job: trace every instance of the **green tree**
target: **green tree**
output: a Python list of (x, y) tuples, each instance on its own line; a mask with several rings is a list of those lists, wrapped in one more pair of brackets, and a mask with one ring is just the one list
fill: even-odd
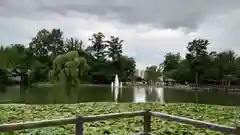
[(173, 80), (173, 75), (175, 72), (180, 66), (181, 58), (180, 53), (175, 54), (171, 53), (167, 53), (165, 56), (165, 58), (163, 62), (163, 74), (164, 78), (172, 78)]
[(48, 73), (51, 67), (53, 60), (59, 55), (64, 53), (64, 45), (63, 32), (59, 29), (53, 29), (50, 31), (46, 30), (48, 29), (43, 29), (39, 31), (29, 44), (29, 54), (33, 54), (31, 55), (34, 56), (35, 61), (39, 61), (37, 62), (32, 62), (37, 65), (32, 65), (33, 69), (32, 69), (34, 74), (35, 72), (34, 78), (39, 78), (40, 81), (44, 80), (48, 78)]
[(120, 66), (119, 71), (119, 76), (121, 80), (125, 82), (127, 81), (131, 81), (133, 78), (136, 67), (136, 63), (134, 59), (134, 58), (126, 56), (120, 56), (117, 62), (117, 64), (118, 62)]
[(54, 59), (57, 56), (63, 53), (64, 53), (64, 45), (63, 32), (59, 29), (52, 29), (51, 32), (45, 29), (41, 29), (37, 34), (32, 40), (29, 45), (31, 47), (29, 47), (33, 54), (41, 63), (50, 62), (50, 59)]
[(78, 50), (79, 51), (83, 50), (83, 41), (81, 40), (76, 39), (72, 37), (71, 38), (67, 38), (65, 41), (65, 45), (64, 49), (65, 47), (65, 52), (74, 51)]
[(26, 70), (30, 68), (31, 64), (31, 62), (33, 59), (30, 54), (28, 49), (23, 46), (25, 45), (18, 44), (14, 44), (9, 47), (7, 47), (5, 53), (6, 51), (7, 56), (9, 59), (8, 67), (11, 68), (16, 68), (16, 66), (20, 66), (20, 67), (25, 69)]
[(63, 32), (59, 29), (52, 29), (51, 33), (50, 34), (47, 38), (49, 38), (49, 43), (47, 47), (48, 49), (48, 54), (50, 54), (53, 60), (56, 56), (57, 56), (64, 53), (64, 45)]
[(49, 47), (52, 42), (51, 41), (49, 37), (51, 36), (51, 34), (48, 30), (44, 29), (43, 29), (39, 31), (38, 32), (34, 38), (32, 38), (32, 40), (29, 44), (29, 48), (31, 52), (32, 52), (36, 59), (43, 63), (48, 63), (50, 59), (49, 56)]
[(191, 65), (191, 64), (188, 60), (184, 59), (182, 60), (181, 60), (178, 66), (178, 68), (173, 70), (169, 73), (167, 74), (171, 77), (168, 78), (171, 78), (175, 80), (179, 83), (185, 84), (187, 82), (192, 82), (196, 79), (194, 78), (195, 74), (192, 74), (190, 69)]
[(145, 71), (146, 72), (146, 76), (145, 79), (150, 83), (151, 82), (155, 83), (159, 78), (161, 76), (161, 72), (159, 68), (157, 67), (159, 66), (153, 65), (148, 67), (147, 67)]
[(235, 79), (237, 77), (234, 77), (236, 73), (236, 55), (234, 51), (228, 50), (230, 51), (226, 51), (218, 53), (216, 60), (217, 66), (216, 64), (217, 71), (218, 69), (219, 79), (221, 79), (223, 84), (228, 85), (229, 85), (231, 84), (231, 80)]
[(105, 39), (105, 35), (102, 32), (94, 33), (90, 39), (91, 43), (92, 43), (87, 49), (83, 48), (83, 41), (75, 38), (63, 38), (63, 32), (59, 29), (53, 29), (49, 30), (45, 29), (42, 29), (33, 37), (31, 42), (29, 43), (29, 47), (23, 46), (25, 45), (16, 44), (6, 47), (0, 46), (0, 61), (1, 59), (0, 67), (5, 70), (13, 69), (11, 70), (22, 75), (29, 74), (28, 78), (30, 83), (38, 82), (47, 81), (48, 78), (55, 81), (64, 78), (68, 81), (74, 84), (76, 81), (76, 77), (82, 81), (92, 82), (97, 83), (110, 83), (113, 79), (116, 73), (122, 81), (127, 81), (132, 80), (136, 65), (135, 61), (132, 57), (122, 56), (123, 52), (122, 48), (123, 40), (121, 40), (115, 36), (110, 36), (108, 41)]
[(67, 53), (66, 54), (58, 55), (53, 62), (53, 71), (52, 69), (49, 73), (50, 80), (55, 81), (63, 80), (62, 81), (69, 86), (70, 85), (75, 85), (79, 84), (80, 79), (79, 81), (80, 76), (82, 76), (84, 71), (86, 71), (89, 67), (85, 58), (81, 57), (79, 57), (79, 55), (77, 51), (71, 51)]
[(92, 42), (92, 46), (89, 47), (90, 52), (91, 52), (94, 58), (98, 59), (105, 60), (107, 55), (107, 51), (106, 49), (107, 47), (105, 39), (104, 41), (105, 35), (103, 33), (100, 32), (96, 33), (95, 33), (91, 36), (93, 37), (88, 40)]
[(205, 64), (207, 61), (208, 57), (207, 46), (210, 44), (208, 40), (204, 39), (195, 39), (191, 42), (189, 42), (187, 47), (188, 53), (186, 55), (186, 59), (190, 61), (191, 62), (191, 66), (190, 68), (191, 72), (195, 73), (196, 75), (196, 88), (198, 85), (198, 80), (200, 75), (204, 73), (204, 68)]
[(108, 54), (109, 56), (114, 62), (118, 60), (122, 55), (123, 50), (122, 49), (123, 40), (121, 40), (117, 37), (111, 36), (109, 41), (107, 41), (108, 45)]
[(2, 45), (0, 51), (0, 62), (1, 60), (0, 64), (0, 68), (4, 69), (8, 68), (9, 63), (10, 61), (10, 57), (9, 59), (6, 49), (5, 51), (5, 47), (4, 49)]

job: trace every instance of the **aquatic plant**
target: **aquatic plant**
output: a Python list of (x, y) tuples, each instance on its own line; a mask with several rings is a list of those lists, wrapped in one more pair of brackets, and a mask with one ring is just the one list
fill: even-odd
[[(213, 105), (189, 104), (169, 104), (147, 103), (122, 103), (118, 104), (112, 103), (83, 103), (79, 104), (64, 105), (62, 104), (50, 105), (0, 105), (0, 123), (7, 123), (28, 121), (48, 119), (52, 119), (69, 117), (77, 115), (85, 116), (90, 115), (106, 114), (110, 113), (131, 111), (142, 110), (148, 108), (154, 111), (195, 119), (210, 122), (217, 123), (222, 125), (235, 126), (237, 121), (240, 117), (240, 107), (229, 107)], [(131, 118), (112, 120), (90, 123), (86, 123), (84, 127), (84, 131), (86, 135), (98, 135), (102, 134), (117, 135), (126, 135), (130, 133), (134, 133), (138, 132), (143, 131), (143, 119), (139, 117), (134, 117), (136, 118)], [(152, 125), (153, 133), (160, 135), (193, 134), (203, 134), (205, 135), (222, 134), (217, 132), (210, 130), (198, 128), (191, 126), (169, 121), (158, 119), (152, 119)], [(74, 134), (74, 125), (64, 125), (57, 127), (50, 127), (46, 128), (21, 131), (15, 132), (18, 134), (44, 135), (48, 133), (54, 135), (63, 135)]]

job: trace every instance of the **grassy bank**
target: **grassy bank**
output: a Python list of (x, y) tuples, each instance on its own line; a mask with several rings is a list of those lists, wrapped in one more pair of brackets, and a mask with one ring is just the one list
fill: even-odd
[[(60, 105), (0, 105), (0, 123), (7, 123), (28, 121), (48, 119), (53, 119), (73, 116), (78, 115), (94, 115), (118, 112), (141, 110), (148, 108), (155, 111), (196, 119), (231, 126), (235, 126), (237, 119), (240, 119), (240, 107), (233, 107), (215, 106), (209, 105), (187, 104), (168, 104), (162, 105), (155, 103), (145, 103), (147, 104), (139, 103), (123, 103), (119, 104), (113, 103), (88, 103), (84, 104)], [(138, 132), (143, 130), (142, 122), (143, 123), (142, 118), (135, 117), (137, 118), (130, 118), (118, 120), (112, 120), (99, 122), (89, 123), (85, 123), (85, 135), (100, 135), (104, 134), (117, 135), (126, 135), (129, 133), (133, 133)], [(201, 129), (186, 125), (175, 123), (176, 122), (165, 121), (157, 119), (153, 119), (153, 123), (152, 126), (154, 131), (157, 135), (182, 134), (196, 134), (200, 133), (207, 134), (216, 134), (216, 132), (209, 130)], [(18, 134), (22, 133), (27, 134), (25, 133), (38, 134), (36, 133), (45, 134), (54, 134), (54, 135), (58, 134), (65, 135), (74, 133), (74, 127), (71, 125), (66, 125), (66, 126), (43, 128), (44, 129), (37, 129), (22, 131), (18, 132)]]

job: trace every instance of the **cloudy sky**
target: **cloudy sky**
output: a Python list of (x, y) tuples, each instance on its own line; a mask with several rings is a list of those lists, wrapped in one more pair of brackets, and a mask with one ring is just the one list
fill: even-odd
[(197, 37), (209, 39), (211, 43), (210, 48), (216, 50), (233, 49), (240, 54), (240, 46), (238, 41), (240, 34), (240, 0), (150, 0), (0, 0), (0, 43), (5, 45), (17, 43), (27, 44), (39, 29), (45, 28), (49, 29), (54, 28), (61, 28), (64, 32), (65, 36), (72, 36), (84, 40), (88, 44), (87, 39), (91, 36), (93, 32), (102, 32), (106, 35), (112, 35), (117, 36), (124, 40), (124, 53), (136, 59), (138, 68), (144, 68), (148, 65), (153, 64), (159, 64), (163, 59), (166, 52), (179, 52), (184, 55), (186, 46), (188, 42)]

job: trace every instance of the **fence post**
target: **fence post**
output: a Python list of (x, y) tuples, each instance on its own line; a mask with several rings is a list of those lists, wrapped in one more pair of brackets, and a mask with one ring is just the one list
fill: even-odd
[(240, 127), (238, 126), (237, 125), (235, 135), (240, 135)]
[(77, 119), (77, 121), (75, 125), (75, 135), (84, 135), (83, 131), (84, 131), (83, 125), (84, 127), (84, 122), (81, 116), (78, 116)]
[(151, 131), (151, 117), (149, 109), (147, 109), (145, 110), (144, 119), (144, 132), (146, 133), (150, 133)]

